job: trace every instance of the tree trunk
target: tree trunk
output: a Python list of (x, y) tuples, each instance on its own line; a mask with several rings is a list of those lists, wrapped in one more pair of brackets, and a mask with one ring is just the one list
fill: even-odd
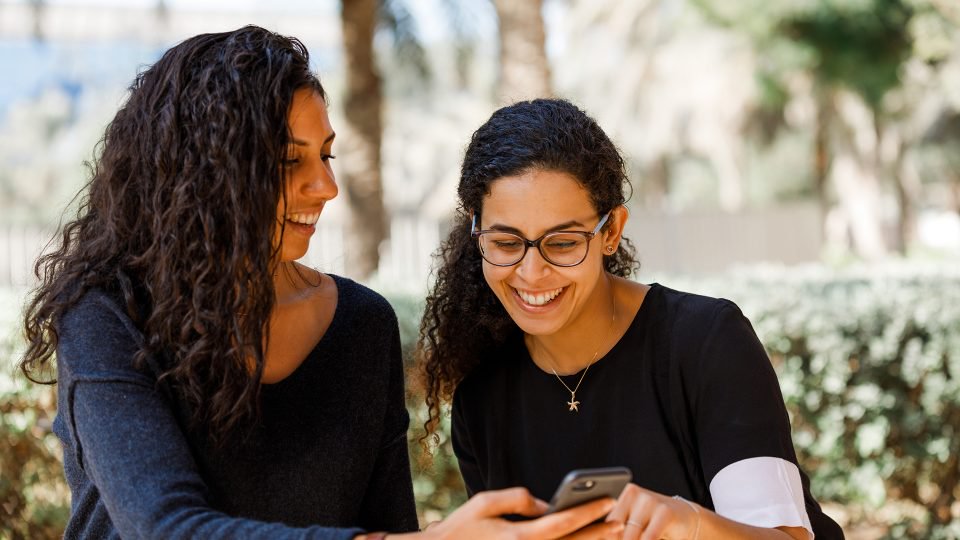
[(951, 174), (950, 192), (952, 195), (952, 204), (954, 212), (960, 216), (960, 174)]
[(879, 179), (879, 164), (874, 115), (859, 98), (849, 93), (836, 93), (836, 108), (839, 125), (832, 146), (835, 150), (830, 175), (850, 231), (854, 250), (858, 256), (869, 261), (880, 259), (888, 253), (883, 231), (881, 209), (881, 193)]
[[(921, 180), (912, 160), (908, 157), (904, 147), (904, 139), (899, 130), (896, 126), (891, 125), (878, 130), (878, 135), (882, 136), (881, 143), (883, 166), (893, 185), (898, 207), (898, 224), (896, 232), (897, 249), (902, 255), (906, 255), (909, 248), (915, 240), (917, 217), (917, 201), (922, 190)], [(879, 118), (876, 124), (881, 125)]]
[(550, 71), (545, 48), (545, 32), (542, 14), (542, 0), (493, 0), (499, 23), (500, 65), (497, 98), (500, 103), (506, 104), (522, 100), (551, 96)]
[(341, 184), (345, 189), (350, 210), (345, 253), (347, 274), (360, 279), (367, 279), (379, 266), (379, 247), (388, 234), (388, 220), (384, 206), (381, 173), (382, 100), (381, 83), (374, 57), (373, 44), (378, 5), (377, 0), (346, 0), (341, 3), (341, 17), (344, 53), (346, 58), (346, 84), (344, 102), (345, 131), (340, 138), (342, 161), (338, 160)]
[(828, 92), (823, 89), (815, 89), (814, 94), (816, 109), (814, 136), (814, 161), (813, 165), (814, 175), (814, 185), (822, 216), (828, 215), (830, 203), (827, 191), (827, 186), (830, 163), (829, 140), (829, 128), (832, 111), (831, 99)]

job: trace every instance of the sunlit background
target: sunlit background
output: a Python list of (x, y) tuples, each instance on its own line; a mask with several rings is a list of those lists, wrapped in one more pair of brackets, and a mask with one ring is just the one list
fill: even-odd
[[(398, 311), (407, 351), (411, 348), (432, 265), (431, 255), (449, 229), (462, 152), (472, 132), (501, 104), (547, 94), (571, 99), (598, 120), (625, 154), (633, 187), (628, 228), (643, 265), (637, 279), (724, 296), (741, 303), (771, 354), (792, 418), (799, 456), (814, 479), (814, 491), (852, 538), (960, 538), (960, 134), (960, 3), (955, 0), (349, 0), (9, 0), (0, 2), (0, 415), (0, 539), (57, 537), (68, 512), (68, 494), (60, 477), (58, 441), (48, 433), (55, 396), (49, 387), (28, 386), (15, 372), (22, 302), (34, 280), (32, 267), (88, 177), (87, 163), (134, 76), (172, 45), (189, 36), (255, 24), (302, 39), (328, 92), (337, 139), (335, 168), (343, 195), (327, 206), (306, 261), (320, 269), (360, 279), (386, 295)], [(413, 442), (418, 504), (424, 521), (444, 515), (464, 498), (446, 440), (429, 464)], [(409, 402), (416, 421), (424, 412), (414, 392)]]

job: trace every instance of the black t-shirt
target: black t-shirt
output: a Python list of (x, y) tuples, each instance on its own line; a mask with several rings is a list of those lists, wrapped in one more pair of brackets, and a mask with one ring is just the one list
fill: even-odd
[[(576, 395), (580, 410), (569, 411), (570, 393), (552, 373), (544, 372), (533, 363), (519, 333), (474, 371), (456, 389), (453, 406), (452, 431), (454, 449), (469, 493), (521, 485), (540, 498), (548, 501), (564, 476), (571, 470), (592, 467), (627, 466), (633, 473), (633, 483), (666, 495), (678, 494), (713, 510), (708, 487), (714, 476), (726, 466), (748, 458), (766, 456), (797, 462), (790, 435), (789, 421), (773, 368), (750, 324), (733, 302), (679, 292), (654, 284), (622, 339), (589, 368)], [(825, 526), (839, 535), (839, 527), (821, 513), (819, 506), (809, 495), (807, 478), (802, 474), (807, 499), (807, 511), (819, 538), (837, 536), (818, 531)], [(565, 384), (574, 389), (583, 372), (564, 377)], [(679, 376), (671, 376), (671, 361), (679, 369)], [(689, 439), (691, 448), (685, 453), (682, 444)]]

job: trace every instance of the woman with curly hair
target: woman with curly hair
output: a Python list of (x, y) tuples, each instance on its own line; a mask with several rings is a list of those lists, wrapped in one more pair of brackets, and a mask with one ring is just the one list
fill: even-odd
[(418, 350), (430, 414), (426, 432), (435, 434), (443, 405), (452, 401), (452, 443), (469, 493), (522, 485), (538, 497), (548, 498), (569, 470), (620, 465), (630, 469), (634, 482), (624, 489), (607, 521), (624, 523), (627, 539), (774, 538), (842, 537), (839, 527), (825, 515), (810, 494), (807, 477), (798, 468), (785, 408), (773, 368), (749, 323), (732, 302), (679, 292), (657, 284), (644, 285), (626, 279), (638, 267), (631, 244), (622, 236), (627, 218), (624, 189), (628, 184), (621, 155), (596, 122), (575, 106), (563, 100), (534, 100), (501, 108), (474, 133), (465, 153), (458, 190), (461, 210), (440, 252), (441, 266), (425, 311)]
[[(253, 26), (230, 32), (197, 36), (174, 47), (135, 80), (128, 99), (107, 128), (78, 216), (63, 228), (60, 247), (37, 262), (40, 283), (24, 315), (28, 347), (20, 368), (33, 380), (46, 379), (56, 363), (59, 405), (53, 429), (62, 442), (65, 473), (73, 498), (65, 538), (352, 538), (418, 530), (406, 444), (408, 424), (396, 317), (384, 298), (351, 280), (318, 272), (294, 261), (304, 255), (323, 206), (338, 193), (331, 166), (334, 136), (321, 83), (310, 71), (307, 51), (300, 42)], [(460, 509), (425, 535), (465, 538), (500, 534), (557, 537), (601, 516), (610, 500), (585, 510), (514, 525), (496, 516), (506, 513), (541, 515), (546, 507), (523, 490), (500, 491)]]

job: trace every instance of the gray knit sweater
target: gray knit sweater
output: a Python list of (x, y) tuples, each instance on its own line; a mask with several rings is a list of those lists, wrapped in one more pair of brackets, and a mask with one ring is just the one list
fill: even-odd
[(417, 528), (406, 441), (409, 418), (404, 407), (403, 377), (397, 321), (391, 307), (381, 296), (347, 279), (335, 276), (339, 299), (334, 318), (325, 336), (298, 369), (282, 382), (262, 387), (262, 419), (248, 440), (220, 451), (213, 448), (203, 431), (187, 428), (188, 408), (169, 384), (157, 382), (160, 362), (151, 358), (143, 369), (134, 368), (132, 359), (143, 338), (116, 297), (102, 291), (90, 292), (60, 320), (58, 358), (58, 412), (53, 429), (63, 443), (65, 474), (72, 493), (72, 511), (64, 538), (194, 538), (347, 539), (366, 530), (411, 531)]

